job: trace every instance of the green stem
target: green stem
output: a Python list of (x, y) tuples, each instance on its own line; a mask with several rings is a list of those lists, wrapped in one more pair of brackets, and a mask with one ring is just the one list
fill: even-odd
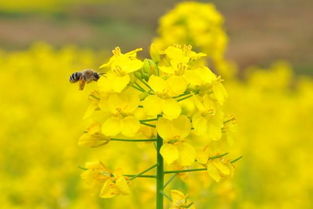
[(183, 97), (181, 96), (186, 96), (190, 94), (190, 92), (186, 92), (177, 96), (171, 97), (175, 99), (176, 98)]
[(152, 91), (154, 90), (149, 86), (149, 84), (145, 82), (147, 81), (145, 81), (139, 77), (135, 75), (138, 80), (142, 83), (148, 88)]
[(192, 169), (180, 170), (167, 171), (164, 171), (165, 174), (180, 173), (189, 172), (200, 171), (204, 171), (208, 169), (205, 168), (200, 168), (196, 169)]
[(157, 141), (157, 171), (156, 194), (156, 209), (163, 209), (163, 196), (164, 178), (164, 163), (162, 155), (160, 154), (160, 150), (163, 144), (163, 140), (158, 134)]
[(231, 118), (229, 119), (224, 121), (223, 123), (225, 124), (235, 120), (234, 116), (233, 118)]
[(134, 82), (135, 87), (136, 86), (143, 91), (145, 91), (138, 83)]
[(151, 118), (153, 119), (148, 119), (140, 120), (140, 122), (146, 122), (157, 121), (159, 119), (157, 118)]
[(144, 93), (146, 92), (143, 90), (142, 90), (136, 86), (134, 85), (132, 85), (130, 86), (137, 90)]
[(133, 177), (140, 178), (156, 178), (156, 176), (154, 175), (132, 175), (126, 174), (123, 176), (130, 177), (132, 178), (129, 180), (133, 180), (135, 178)]
[(158, 164), (156, 164), (152, 166), (139, 173), (137, 175), (131, 176), (133, 177), (129, 180), (132, 180), (136, 178), (149, 171), (158, 166), (156, 165)]
[(131, 142), (144, 142), (157, 141), (157, 139), (123, 139), (111, 138), (111, 141), (116, 141)]
[(241, 156), (231, 161), (231, 163), (235, 163), (243, 157), (244, 156)]
[(163, 188), (164, 189), (174, 180), (177, 175), (178, 174), (175, 174), (171, 177), (170, 178), (165, 184)]
[(151, 127), (156, 128), (156, 125), (151, 124), (140, 121), (141, 124), (144, 125)]
[(224, 153), (222, 154), (210, 157), (209, 156), (209, 160), (211, 160), (223, 157), (229, 154), (230, 153)]
[(179, 102), (187, 99), (193, 96), (194, 95), (188, 95), (188, 96), (178, 99), (177, 98), (177, 102)]

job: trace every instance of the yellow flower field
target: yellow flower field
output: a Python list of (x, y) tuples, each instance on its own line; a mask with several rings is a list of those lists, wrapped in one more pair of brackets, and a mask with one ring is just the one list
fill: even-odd
[[(223, 16), (212, 3), (180, 2), (160, 18), (158, 26), (149, 48), (126, 49), (118, 46), (113, 49), (103, 47), (103, 51), (69, 45), (57, 47), (39, 41), (26, 49), (0, 50), (0, 119), (0, 179), (0, 209), (99, 209), (104, 208), (155, 209), (209, 209), (257, 209), (297, 208), (308, 209), (313, 207), (313, 169), (311, 159), (313, 148), (313, 79), (308, 75), (297, 75), (288, 61), (277, 61), (265, 67), (253, 66), (242, 69), (225, 56), (230, 39), (226, 33)], [(72, 84), (69, 79), (73, 72), (80, 72), (85, 69), (93, 69), (98, 77), (93, 77), (90, 81), (80, 76)], [(0, 7), (9, 10), (20, 9), (8, 3)]]

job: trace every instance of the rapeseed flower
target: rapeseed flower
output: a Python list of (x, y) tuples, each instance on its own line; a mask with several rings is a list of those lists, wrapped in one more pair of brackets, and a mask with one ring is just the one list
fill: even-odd
[(172, 202), (170, 208), (171, 209), (184, 209), (188, 208), (191, 209), (195, 209), (194, 203), (189, 200), (188, 195), (183, 194), (181, 191), (177, 190), (171, 190), (171, 196)]

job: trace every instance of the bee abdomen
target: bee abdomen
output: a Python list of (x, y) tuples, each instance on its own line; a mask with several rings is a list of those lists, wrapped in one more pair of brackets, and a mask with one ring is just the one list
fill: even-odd
[(69, 81), (73, 83), (79, 81), (81, 79), (82, 73), (80, 72), (76, 72), (74, 73), (70, 76), (70, 77)]

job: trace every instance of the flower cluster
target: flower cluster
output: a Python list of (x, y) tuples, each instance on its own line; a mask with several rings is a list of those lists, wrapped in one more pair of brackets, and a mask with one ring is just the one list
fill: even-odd
[(176, 7), (160, 18), (158, 32), (158, 36), (153, 41), (151, 48), (152, 52), (164, 49), (172, 44), (189, 44), (201, 51), (206, 53), (208, 57), (214, 65), (216, 71), (224, 77), (232, 77), (236, 70), (234, 64), (224, 59), (224, 56), (228, 40), (226, 33), (223, 26), (224, 22), (223, 16), (218, 12), (213, 4), (188, 1), (179, 3)]
[[(97, 82), (97, 87), (90, 92), (90, 104), (85, 116), (90, 121), (91, 125), (79, 140), (79, 144), (91, 147), (97, 147), (107, 144), (111, 141), (154, 141), (158, 138), (162, 138), (162, 144), (160, 148), (160, 152), (168, 168), (179, 168), (183, 169), (198, 165), (199, 169), (205, 171), (217, 182), (223, 177), (232, 176), (233, 164), (226, 157), (224, 146), (231, 133), (227, 127), (230, 120), (224, 113), (223, 107), (227, 94), (220, 77), (215, 75), (209, 68), (204, 65), (202, 59), (207, 54), (194, 52), (190, 45), (171, 45), (159, 53), (156, 60), (146, 59), (142, 61), (137, 56), (138, 49), (123, 54), (118, 47), (113, 50), (113, 55), (108, 62), (99, 67), (105, 72)], [(127, 180), (122, 175), (109, 177), (104, 166), (98, 162), (84, 172), (84, 179), (91, 182), (95, 179), (103, 185), (99, 196), (106, 199), (120, 194), (128, 194)], [(183, 208), (178, 202), (173, 208)], [(174, 192), (176, 197), (181, 196), (180, 193)]]
[(97, 186), (100, 184), (102, 187), (99, 196), (103, 198), (111, 198), (116, 196), (120, 194), (128, 194), (130, 193), (127, 181), (125, 177), (122, 174), (120, 170), (118, 170), (113, 173), (106, 168), (103, 164), (102, 162), (91, 162), (86, 164), (85, 168), (88, 169), (82, 173), (81, 177), (89, 182), (91, 186)]

